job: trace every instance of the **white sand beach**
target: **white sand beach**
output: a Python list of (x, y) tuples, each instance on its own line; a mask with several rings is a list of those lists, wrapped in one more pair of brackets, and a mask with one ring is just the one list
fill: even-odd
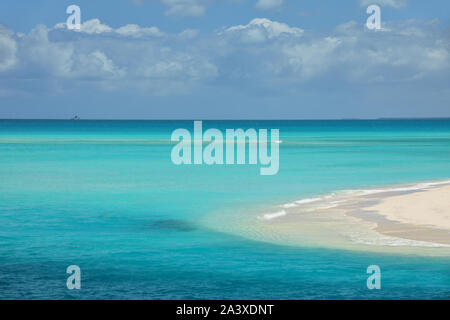
[(267, 212), (260, 212), (256, 219), (249, 216), (246, 223), (242, 215), (236, 218), (235, 223), (230, 223), (235, 219), (230, 219), (221, 226), (229, 226), (226, 231), (238, 233), (257, 240), (287, 245), (335, 248), (372, 252), (382, 252), (440, 256), (450, 256), (450, 181), (432, 181), (405, 185), (387, 186), (381, 188), (338, 191), (330, 194), (318, 195), (313, 198), (298, 200), (284, 204)]
[(450, 230), (450, 186), (443, 186), (428, 190), (402, 195), (388, 197), (380, 201), (380, 203), (365, 209), (374, 210), (388, 219), (394, 221), (410, 224)]
[[(376, 205), (362, 208), (365, 211), (375, 212), (380, 215), (386, 218), (386, 220), (377, 222), (376, 231), (385, 235), (414, 240), (445, 244), (450, 244), (450, 185), (443, 185), (445, 186), (434, 187), (430, 189), (413, 192), (407, 194), (390, 196), (380, 199)], [(358, 216), (363, 218), (363, 215)]]

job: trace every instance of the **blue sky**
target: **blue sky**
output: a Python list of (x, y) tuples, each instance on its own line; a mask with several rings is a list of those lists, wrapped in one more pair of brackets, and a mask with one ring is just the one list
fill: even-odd
[[(0, 118), (69, 118), (76, 114), (85, 119), (321, 119), (397, 117), (450, 117), (450, 1), (390, 0), (301, 1), (285, 0), (121, 0), (117, 1), (3, 0), (0, 4)], [(83, 25), (81, 31), (66, 30), (66, 7), (72, 4), (80, 5)], [(381, 6), (382, 31), (369, 30), (364, 26), (368, 16), (366, 9), (369, 4), (377, 4)]]

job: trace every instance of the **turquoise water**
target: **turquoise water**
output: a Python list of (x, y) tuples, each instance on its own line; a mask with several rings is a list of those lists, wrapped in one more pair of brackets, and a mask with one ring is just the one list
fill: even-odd
[[(16, 121), (0, 120), (0, 298), (51, 299), (330, 299), (402, 299), (413, 298), (446, 299), (450, 298), (450, 257), (429, 257), (357, 252), (345, 250), (286, 246), (254, 241), (243, 232), (229, 233), (204, 223), (206, 217), (217, 217), (219, 221), (237, 213), (244, 217), (248, 211), (335, 191), (450, 178), (450, 120), (381, 121), (204, 121), (203, 128), (276, 128), (280, 130), (280, 170), (276, 176), (260, 176), (258, 166), (175, 166), (170, 160), (170, 135), (175, 128), (193, 129), (193, 121)], [(366, 288), (366, 267), (374, 263), (382, 268), (382, 290), (371, 291)], [(82, 290), (66, 289), (66, 268), (74, 263), (82, 269)]]

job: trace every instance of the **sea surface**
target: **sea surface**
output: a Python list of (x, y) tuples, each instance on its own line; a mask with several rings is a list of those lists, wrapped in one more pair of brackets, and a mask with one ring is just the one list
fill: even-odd
[[(258, 165), (174, 165), (171, 160), (171, 132), (179, 127), (193, 131), (193, 121), (84, 121), (0, 120), (0, 299), (450, 299), (450, 257), (367, 252), (305, 245), (291, 245), (259, 239), (246, 232), (259, 217), (275, 212), (279, 205), (345, 190), (363, 190), (394, 185), (450, 179), (450, 120), (234, 121), (203, 121), (204, 128), (233, 129), (263, 128), (280, 130), (280, 169), (276, 176), (261, 176)], [(382, 275), (382, 290), (368, 290), (366, 268), (371, 265), (379, 265)], [(68, 290), (66, 267), (77, 264), (81, 269), (81, 290)], [(225, 226), (230, 219), (230, 225), (245, 225), (235, 229)]]

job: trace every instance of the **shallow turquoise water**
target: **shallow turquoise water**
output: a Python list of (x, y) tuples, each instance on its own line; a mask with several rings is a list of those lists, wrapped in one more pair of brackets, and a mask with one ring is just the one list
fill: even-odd
[[(245, 210), (241, 208), (269, 206), (333, 191), (450, 178), (450, 120), (384, 121), (212, 121), (203, 122), (204, 128), (280, 128), (280, 172), (274, 176), (260, 176), (258, 166), (175, 166), (170, 159), (170, 135), (175, 128), (192, 129), (193, 121), (0, 121), (0, 298), (87, 299), (208, 299), (391, 298), (398, 299), (413, 298), (448, 299), (450, 295), (450, 257), (397, 256), (336, 250), (281, 246), (252, 241), (243, 234), (228, 234), (212, 230), (201, 222), (204, 216)], [(69, 292), (66, 287), (66, 267), (72, 264), (80, 265), (82, 272), (82, 290)], [(373, 263), (382, 268), (382, 290), (372, 292), (366, 288), (366, 268)]]

